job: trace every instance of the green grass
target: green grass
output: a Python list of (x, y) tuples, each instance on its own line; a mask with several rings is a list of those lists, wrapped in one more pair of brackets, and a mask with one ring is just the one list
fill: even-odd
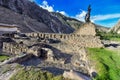
[[(44, 72), (40, 70), (35, 70), (35, 68), (31, 68), (32, 69), (26, 70), (26, 69), (22, 69), (18, 71), (15, 75), (13, 75), (10, 79), (10, 80), (65, 80), (65, 79), (63, 79), (63, 77), (62, 76), (54, 76), (54, 75), (48, 72)], [(67, 79), (66, 80), (67, 80)]]
[(108, 40), (116, 41), (120, 41), (120, 38), (111, 38)]
[(120, 53), (119, 53), (112, 51), (102, 48), (101, 49), (99, 48), (89, 48), (88, 50), (90, 57), (91, 61), (92, 60), (96, 66), (96, 70), (98, 71), (98, 77), (97, 75), (96, 80), (120, 80)]
[(9, 58), (9, 57), (4, 55), (0, 55), (0, 62), (1, 62)]

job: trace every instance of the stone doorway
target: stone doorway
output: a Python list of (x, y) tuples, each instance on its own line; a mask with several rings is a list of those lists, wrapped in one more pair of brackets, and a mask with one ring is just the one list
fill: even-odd
[(40, 58), (46, 60), (47, 58), (47, 54), (48, 52), (46, 50), (42, 49), (41, 48), (40, 53), (41, 53)]

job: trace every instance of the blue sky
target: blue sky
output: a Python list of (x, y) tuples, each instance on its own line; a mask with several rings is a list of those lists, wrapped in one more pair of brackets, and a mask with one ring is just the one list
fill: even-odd
[(81, 21), (84, 21), (84, 17), (86, 13), (88, 5), (91, 4), (92, 9), (91, 14), (91, 21), (100, 25), (106, 26), (107, 27), (111, 27), (115, 25), (118, 21), (120, 18), (120, 0), (32, 0), (34, 1), (39, 5), (45, 9), (46, 9), (51, 12), (59, 12), (67, 16), (69, 16), (77, 19)]

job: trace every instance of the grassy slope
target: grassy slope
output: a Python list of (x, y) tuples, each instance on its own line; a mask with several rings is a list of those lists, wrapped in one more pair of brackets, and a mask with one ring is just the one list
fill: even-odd
[(110, 40), (115, 41), (120, 41), (120, 38), (110, 38)]
[(0, 62), (1, 62), (9, 58), (8, 56), (0, 55)]
[(93, 48), (89, 48), (88, 51), (90, 55), (90, 59), (95, 62), (96, 68), (98, 72), (98, 76), (97, 76), (96, 80), (119, 80), (120, 78), (120, 58), (119, 60), (120, 56), (120, 52), (119, 54), (116, 52), (110, 51), (106, 49)]
[(24, 69), (19, 70), (17, 74), (13, 75), (10, 80), (69, 80), (67, 79), (63, 79), (63, 77), (61, 76), (55, 76), (48, 72), (43, 72), (40, 70), (34, 69), (36, 68), (32, 68), (28, 70)]

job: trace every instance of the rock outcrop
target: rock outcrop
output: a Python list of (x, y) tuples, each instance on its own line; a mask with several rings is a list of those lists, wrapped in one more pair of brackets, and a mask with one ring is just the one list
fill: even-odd
[(111, 32), (112, 32), (120, 34), (120, 21), (118, 21), (118, 23), (113, 27), (108, 31)]
[(75, 34), (82, 35), (90, 35), (95, 36), (96, 34), (96, 27), (93, 23), (89, 22), (85, 23), (79, 28), (80, 29), (76, 31)]

